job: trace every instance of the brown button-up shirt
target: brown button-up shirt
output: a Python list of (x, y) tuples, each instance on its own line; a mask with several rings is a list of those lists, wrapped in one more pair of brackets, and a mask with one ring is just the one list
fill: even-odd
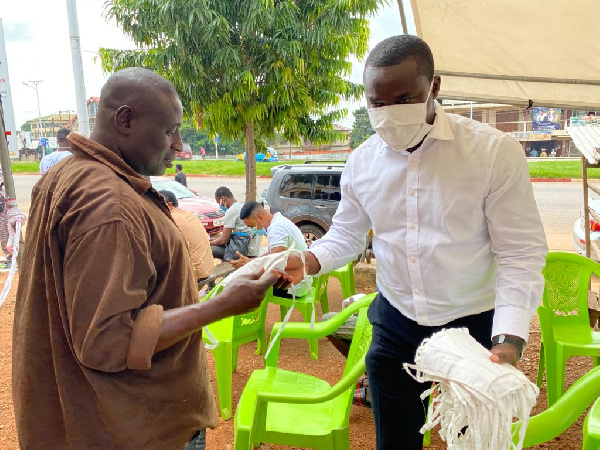
[(200, 332), (195, 333), (167, 349), (154, 354), (162, 324), (163, 310), (184, 306), (198, 301), (197, 289), (185, 242), (172, 220), (166, 205), (148, 181), (133, 171), (117, 154), (82, 136), (70, 133), (74, 156), (55, 165), (34, 187), (16, 303), (13, 345), (13, 394), (20, 445), (24, 449), (179, 449), (199, 430), (216, 426), (215, 406)]

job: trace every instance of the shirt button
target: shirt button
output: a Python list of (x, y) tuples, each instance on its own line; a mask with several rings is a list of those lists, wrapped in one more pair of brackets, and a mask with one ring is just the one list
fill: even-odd
[(417, 259), (416, 257), (411, 257), (410, 260), (412, 263), (416, 263)]
[(414, 196), (415, 192), (414, 194), (414, 190), (410, 189), (412, 190), (409, 190), (409, 194), (410, 196)]
[(419, 295), (423, 292), (419, 289), (415, 289), (414, 292), (416, 295)]
[(409, 226), (410, 230), (414, 230), (416, 229), (416, 225), (414, 224), (412, 224)]

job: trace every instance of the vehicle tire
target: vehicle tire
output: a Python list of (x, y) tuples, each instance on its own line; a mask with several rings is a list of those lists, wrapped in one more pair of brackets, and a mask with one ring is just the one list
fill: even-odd
[(307, 246), (310, 247), (314, 241), (319, 239), (324, 236), (325, 232), (322, 228), (316, 225), (310, 224), (306, 224), (299, 227), (301, 231), (304, 236)]

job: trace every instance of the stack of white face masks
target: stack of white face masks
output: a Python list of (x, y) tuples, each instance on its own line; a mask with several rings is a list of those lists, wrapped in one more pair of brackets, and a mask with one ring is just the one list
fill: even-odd
[[(448, 445), (448, 449), (498, 450), (511, 449), (521, 449), (531, 410), (539, 393), (537, 386), (529, 381), (519, 370), (507, 364), (498, 364), (490, 361), (491, 353), (470, 336), (466, 328), (443, 330), (424, 340), (417, 350), (414, 364), (404, 364), (405, 370), (419, 382), (431, 382), (438, 383), (435, 387), (424, 392), (421, 399), (424, 399), (435, 390), (439, 393), (430, 403), (427, 422), (420, 431), (423, 433), (441, 423), (440, 436)], [(513, 444), (512, 426), (514, 416), (521, 421), (518, 444)]]
[[(294, 286), (292, 286), (287, 290), (292, 296), (292, 304), (287, 313), (277, 334), (271, 341), (265, 355), (266, 359), (279, 335), (289, 320), (293, 310), (295, 302), (297, 296), (301, 296), (306, 293), (305, 286), (307, 283), (310, 288), (310, 279), (307, 274), (305, 264), (303, 252), (290, 247), (287, 251), (270, 254), (253, 259), (239, 269), (229, 275), (221, 282), (224, 287), (233, 280), (242, 275), (252, 275), (257, 273), (263, 268), (267, 273), (274, 269), (280, 272), (284, 272), (289, 256), (293, 253), (298, 253), (302, 260), (303, 266), (303, 281)], [(204, 329), (211, 343), (205, 345), (206, 348), (213, 349), (218, 345), (218, 342), (210, 332), (206, 326)], [(315, 317), (315, 306), (313, 302), (313, 308), (311, 320), (311, 328), (314, 327)]]

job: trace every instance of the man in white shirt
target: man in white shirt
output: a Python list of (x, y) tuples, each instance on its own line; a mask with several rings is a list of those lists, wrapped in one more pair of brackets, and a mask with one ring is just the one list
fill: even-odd
[(72, 156), (70, 144), (67, 137), (70, 132), (70, 130), (66, 128), (61, 128), (57, 133), (57, 140), (58, 148), (54, 151), (43, 158), (40, 163), (40, 171), (42, 175), (46, 173), (52, 166), (56, 164), (63, 159)]
[[(247, 226), (251, 228), (253, 233), (258, 236), (266, 235), (268, 240), (268, 246), (269, 254), (283, 252), (291, 248), (304, 252), (308, 248), (304, 237), (300, 229), (289, 219), (278, 212), (273, 215), (269, 212), (259, 203), (255, 201), (244, 203), (239, 216)], [(311, 279), (303, 280), (295, 286), (294, 295), (301, 297), (309, 291)], [(239, 259), (230, 263), (236, 267), (240, 267), (249, 261), (249, 258), (243, 256), (238, 254)], [(274, 288), (274, 295), (282, 297), (291, 297), (287, 290)]]
[[(491, 349), (493, 362), (517, 363), (528, 336), (530, 320), (541, 300), (544, 280), (541, 274), (547, 250), (544, 232), (533, 195), (527, 164), (520, 145), (504, 133), (473, 120), (446, 113), (435, 100), (440, 90), (441, 78), (434, 75), (433, 55), (425, 42), (414, 36), (396, 36), (379, 43), (369, 55), (365, 65), (364, 82), (370, 120), (376, 133), (350, 155), (341, 179), (342, 198), (329, 232), (305, 253), (308, 274), (326, 273), (353, 260), (365, 246), (365, 237), (371, 227), (374, 233), (373, 248), (377, 258), (377, 280), (379, 295), (369, 308), (369, 319), (373, 326), (373, 337), (366, 359), (369, 387), (377, 431), (377, 448), (382, 449), (421, 449), (422, 439), (419, 430), (424, 422), (424, 406), (419, 396), (427, 387), (412, 380), (403, 369), (403, 363), (414, 361), (415, 350), (424, 338), (443, 328), (466, 327), (481, 344)], [(297, 281), (301, 273), (301, 258), (291, 257), (286, 270)]]

